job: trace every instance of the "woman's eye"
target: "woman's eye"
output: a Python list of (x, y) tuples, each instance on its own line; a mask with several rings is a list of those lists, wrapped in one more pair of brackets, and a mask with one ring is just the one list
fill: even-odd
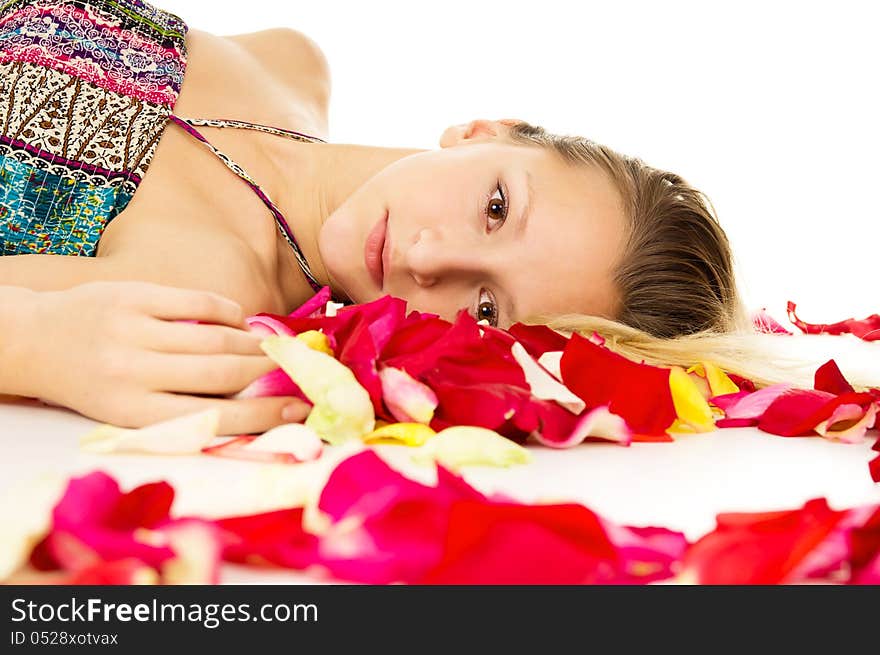
[(497, 327), (498, 323), (498, 309), (497, 304), (489, 292), (485, 290), (481, 290), (476, 312), (475, 318), (478, 322), (482, 320), (487, 320), (492, 327)]
[[(486, 216), (490, 219), (490, 223), (493, 220), (497, 220), (499, 225), (505, 221), (507, 217), (508, 209), (507, 201), (500, 183), (499, 182), (495, 191), (489, 199), (486, 209)], [(490, 224), (490, 230), (495, 226)]]

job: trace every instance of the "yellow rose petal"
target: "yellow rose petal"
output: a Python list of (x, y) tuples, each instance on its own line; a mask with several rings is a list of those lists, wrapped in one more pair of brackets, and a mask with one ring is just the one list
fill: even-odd
[(420, 446), (436, 434), (434, 430), (428, 426), (421, 423), (408, 422), (388, 424), (380, 427), (363, 437), (364, 443), (377, 444), (387, 443), (396, 444), (401, 444), (409, 446)]
[(715, 396), (736, 393), (740, 391), (739, 387), (729, 378), (725, 372), (715, 365), (710, 362), (703, 362), (693, 366), (688, 369), (688, 373), (693, 372), (706, 379), (712, 396)]
[(454, 471), (464, 465), (477, 465), (503, 467), (528, 463), (532, 457), (528, 450), (490, 429), (474, 426), (453, 426), (440, 431), (412, 456), (413, 460), (418, 463), (436, 462)]
[(689, 376), (685, 370), (679, 367), (672, 367), (670, 374), (670, 388), (676, 414), (680, 420), (698, 432), (706, 432), (715, 430), (712, 410), (694, 382)]
[(359, 439), (375, 429), (374, 409), (369, 393), (363, 388), (349, 368), (325, 352), (309, 348), (302, 339), (285, 336), (268, 336), (260, 344), (262, 349), (300, 388), (313, 405), (304, 424), (314, 430), (328, 443), (335, 445), (351, 439)]
[(296, 335), (296, 338), (302, 341), (312, 349), (326, 354), (334, 357), (333, 349), (330, 346), (328, 337), (323, 333), (317, 330), (309, 330)]

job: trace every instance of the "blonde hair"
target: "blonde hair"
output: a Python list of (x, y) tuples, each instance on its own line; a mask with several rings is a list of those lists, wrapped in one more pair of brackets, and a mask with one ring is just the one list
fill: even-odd
[(710, 200), (680, 176), (645, 164), (642, 160), (622, 154), (583, 137), (555, 135), (525, 121), (511, 125), (508, 136), (512, 143), (547, 148), (572, 165), (592, 165), (605, 172), (620, 194), (628, 222), (628, 230), (614, 276), (621, 309), (615, 320), (582, 314), (536, 315), (522, 319), (522, 323), (543, 324), (567, 336), (574, 332), (589, 338), (594, 332), (605, 338), (607, 347), (632, 360), (657, 365), (677, 365), (685, 367), (708, 360), (728, 372), (743, 376), (762, 386), (784, 381), (811, 387), (813, 371), (819, 362), (780, 353), (780, 337), (760, 334), (755, 330), (737, 288), (731, 247)]

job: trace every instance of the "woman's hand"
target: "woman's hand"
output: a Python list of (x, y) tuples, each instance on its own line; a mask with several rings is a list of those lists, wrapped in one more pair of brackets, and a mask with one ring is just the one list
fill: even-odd
[(139, 282), (92, 282), (61, 291), (31, 292), (29, 308), (21, 313), (18, 334), (1, 336), (14, 338), (25, 368), (9, 392), (37, 397), (75, 410), (91, 418), (123, 427), (139, 427), (169, 418), (214, 407), (220, 409), (220, 434), (261, 432), (284, 422), (304, 421), (311, 406), (295, 397), (236, 399), (201, 397), (233, 395), (256, 379), (278, 367), (258, 347), (262, 338), (248, 331), (242, 308), (235, 302), (212, 293)]

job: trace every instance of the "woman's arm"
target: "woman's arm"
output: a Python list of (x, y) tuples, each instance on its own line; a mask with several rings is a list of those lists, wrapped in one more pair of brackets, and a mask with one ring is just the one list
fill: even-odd
[(36, 317), (37, 293), (28, 289), (0, 285), (0, 364), (0, 394), (9, 394), (19, 396), (30, 396), (33, 385), (28, 378), (30, 368), (27, 356), (27, 344), (26, 331), (33, 331)]
[(110, 275), (112, 267), (105, 258), (42, 254), (28, 254), (25, 255), (0, 256), (0, 284), (12, 287), (21, 287), (37, 291), (61, 290), (89, 282), (107, 279)]

